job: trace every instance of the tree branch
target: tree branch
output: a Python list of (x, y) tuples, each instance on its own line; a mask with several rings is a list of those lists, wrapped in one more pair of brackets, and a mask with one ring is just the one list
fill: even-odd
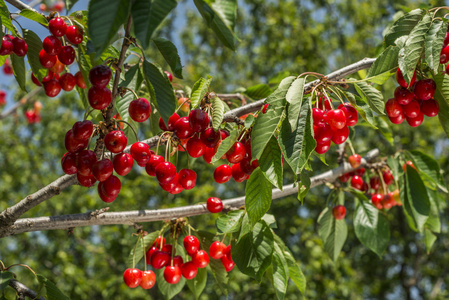
[[(150, 222), (168, 220), (175, 218), (195, 216), (209, 213), (205, 204), (198, 204), (181, 207), (169, 208), (165, 209), (126, 211), (105, 213), (106, 209), (92, 212), (77, 214), (43, 217), (18, 219), (5, 235), (0, 235), (0, 237), (21, 233), (33, 231), (53, 230), (62, 229), (71, 229), (75, 227), (99, 225), (113, 225), (122, 224), (131, 225), (142, 222)], [(338, 177), (355, 169), (345, 162), (337, 168), (318, 175), (311, 178), (311, 187), (315, 187), (322, 184), (335, 181)], [(283, 187), (283, 190), (275, 189), (272, 190), (272, 199), (278, 199), (298, 192), (298, 187), (291, 184)], [(222, 201), (225, 209), (239, 208), (245, 205), (245, 196), (234, 198)], [(379, 149), (372, 149), (362, 160), (361, 168), (379, 155)]]
[(20, 99), (20, 101), (15, 104), (10, 108), (6, 111), (5, 111), (0, 114), (0, 120), (3, 119), (16, 112), (18, 108), (26, 104), (30, 99), (38, 94), (42, 89), (42, 87), (37, 87)]
[[(7, 235), (9, 228), (22, 214), (44, 201), (56, 195), (61, 191), (70, 186), (77, 183), (76, 175), (64, 175), (35, 193), (28, 196), (24, 199), (0, 213), (0, 237)], [(328, 79), (337, 80), (362, 69), (369, 68), (375, 59), (366, 58), (358, 62), (345, 67), (328, 75)], [(224, 116), (224, 121), (232, 121), (236, 117), (259, 110), (262, 106), (264, 100), (260, 100), (234, 109), (228, 112)], [(151, 138), (143, 141), (151, 147), (155, 147), (160, 136), (155, 136)], [(313, 86), (314, 82), (305, 85), (305, 90), (309, 89)], [(125, 149), (125, 152), (129, 152), (130, 146)], [(116, 76), (115, 80), (119, 81)]]
[(40, 14), (39, 12), (32, 7), (18, 0), (6, 0), (6, 1), (15, 7), (20, 10), (28, 9), (35, 12)]
[(15, 279), (11, 279), (9, 282), (9, 286), (10, 286), (14, 289), (15, 289), (18, 295), (18, 299), (24, 299), (24, 297), (27, 297), (33, 299), (46, 300), (37, 293), (33, 290), (29, 288), (22, 283), (18, 281)]

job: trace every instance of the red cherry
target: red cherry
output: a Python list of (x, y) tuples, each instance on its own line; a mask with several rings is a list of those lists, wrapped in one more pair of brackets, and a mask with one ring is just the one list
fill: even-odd
[(152, 270), (142, 271), (142, 277), (140, 285), (143, 289), (150, 289), (154, 286), (156, 281), (156, 277), (155, 273)]
[(43, 82), (44, 89), (47, 96), (50, 97), (55, 97), (60, 93), (61, 89), (61, 85), (60, 85), (58, 80), (54, 79), (52, 79), (46, 82)]
[(182, 169), (181, 171), (180, 169), (178, 176), (178, 180), (181, 185), (184, 189), (189, 190), (195, 187), (196, 183), (197, 175), (195, 172), (195, 171), (188, 169)]
[(344, 105), (342, 104), (339, 105), (339, 108), (345, 113), (346, 119), (346, 126), (353, 126), (357, 124), (358, 120), (358, 114), (356, 109), (349, 103), (345, 103)]
[[(331, 103), (329, 99), (322, 97), (320, 97), (319, 100), (319, 107), (327, 111), (331, 110)], [(324, 104), (323, 102), (324, 99)]]
[(410, 84), (408, 84), (405, 80), (401, 71), (400, 68), (398, 68), (396, 74), (396, 80), (401, 87), (408, 88), (408, 87), (413, 85), (416, 79), (416, 69), (412, 77)]
[(133, 159), (131, 155), (127, 153), (121, 153), (116, 155), (115, 155), (113, 159), (113, 167), (114, 169), (119, 175), (124, 176), (128, 174), (131, 170), (133, 165)]
[(181, 268), (181, 267), (183, 264), (183, 259), (182, 257), (178, 255), (179, 256), (174, 256), (172, 260), (172, 265), (177, 267)]
[(312, 110), (313, 124), (318, 125), (324, 125), (326, 122), (324, 116), (325, 116), (325, 112), (322, 110), (318, 108), (313, 108)]
[(74, 153), (66, 152), (68, 153), (65, 153), (61, 160), (61, 162), (62, 170), (63, 170), (65, 174), (71, 175), (76, 174), (78, 170), (77, 169), (76, 165), (77, 155)]
[(145, 166), (149, 161), (151, 157), (151, 154), (150, 149), (148, 144), (141, 142), (137, 142), (131, 145), (130, 152), (131, 155), (138, 164), (141, 165)]
[(203, 157), (204, 161), (208, 163), (209, 164), (211, 164), (211, 161), (216, 152), (217, 151), (213, 148), (206, 147), (205, 154), (204, 152)]
[(77, 159), (77, 165), (78, 173), (82, 175), (87, 176), (91, 174), (92, 168), (92, 166), (96, 163), (97, 159), (95, 154), (96, 153), (91, 150), (83, 150), (79, 152)]
[(375, 190), (377, 190), (379, 188), (380, 182), (379, 177), (375, 176), (377, 177), (371, 177), (370, 180), (370, 187)]
[(117, 130), (109, 132), (105, 137), (104, 140), (105, 147), (111, 152), (114, 153), (118, 153), (122, 152), (125, 148), (127, 144), (127, 138), (125, 134), (121, 131)]
[(73, 134), (76, 139), (80, 140), (89, 139), (93, 132), (93, 124), (90, 120), (87, 120), (83, 121), (77, 121), (72, 127)]
[(355, 154), (351, 155), (348, 159), (348, 160), (350, 164), (353, 168), (356, 168), (360, 166), (362, 157), (361, 156), (357, 154)]
[(374, 206), (376, 206), (378, 209), (382, 209), (382, 205), (381, 202), (383, 201), (384, 197), (384, 195), (380, 194), (373, 194), (371, 198), (371, 200)]
[(57, 56), (61, 63), (62, 63), (65, 65), (69, 65), (73, 63), (75, 59), (75, 52), (72, 46), (63, 46), (61, 50), (58, 54)]
[(233, 146), (227, 151), (226, 156), (228, 161), (235, 164), (240, 162), (244, 157), (246, 153), (245, 152), (245, 147), (242, 143), (237, 141), (238, 142), (235, 142)]
[(207, 128), (206, 130), (201, 133), (200, 138), (204, 145), (205, 143), (206, 147), (212, 148), (216, 147), (215, 146), (218, 142), (220, 140), (221, 134), (219, 131), (215, 131), (213, 128)]
[(382, 205), (384, 209), (389, 209), (393, 207), (396, 203), (394, 199), (389, 195), (384, 195), (384, 198), (382, 202)]
[(150, 104), (147, 99), (143, 98), (139, 98), (132, 101), (131, 102), (128, 109), (130, 116), (134, 121), (138, 122), (142, 122), (146, 121), (149, 117), (151, 113), (151, 108)]
[(314, 136), (318, 144), (326, 144), (331, 141), (332, 138), (334, 134), (334, 132), (328, 124), (324, 124), (326, 125), (320, 125), (316, 126), (316, 125), (313, 126), (314, 132)]
[(46, 53), (44, 49), (42, 49), (39, 54), (39, 60), (43, 68), (49, 69), (55, 65), (56, 63), (57, 57), (55, 56), (51, 56)]
[(53, 35), (57, 37), (61, 37), (64, 36), (67, 30), (67, 26), (63, 19), (59, 17), (58, 17), (51, 19), (48, 26), (49, 30)]
[(89, 103), (92, 107), (92, 108), (100, 110), (105, 108), (111, 103), (112, 99), (112, 95), (111, 91), (107, 88), (106, 87), (102, 88), (98, 88), (98, 87), (93, 86), (89, 89), (88, 94), (88, 99)]
[(336, 220), (340, 220), (344, 219), (344, 218), (346, 214), (346, 208), (342, 205), (338, 205), (334, 207), (332, 211), (333, 215)]
[(37, 78), (35, 77), (33, 73), (31, 73), (31, 76), (32, 82), (38, 86), (41, 86), (41, 84)]
[(397, 117), (391, 117), (389, 116), (390, 121), (394, 124), (401, 124), (405, 119), (405, 115), (402, 111)]
[(169, 117), (168, 124), (168, 128), (161, 117), (159, 120), (159, 127), (164, 131), (174, 131), (175, 129), (175, 124), (180, 118), (180, 116), (176, 113), (173, 114), (173, 115)]
[(418, 99), (423, 100), (427, 100), (431, 99), (434, 95), (436, 90), (436, 85), (433, 79), (422, 79), (417, 82), (414, 88), (414, 93)]
[(79, 140), (75, 138), (73, 132), (71, 128), (66, 134), (65, 137), (65, 146), (68, 152), (69, 152), (73, 153), (78, 152), (86, 147), (87, 147), (88, 141), (89, 140)]
[(170, 258), (171, 258), (169, 253), (158, 250), (154, 252), (151, 257), (151, 264), (154, 269), (160, 269), (164, 267), (170, 262)]
[(119, 178), (114, 175), (110, 175), (106, 180), (102, 182), (102, 189), (101, 189), (104, 194), (110, 197), (117, 196), (119, 193), (121, 189), (121, 182)]
[(167, 266), (164, 270), (164, 278), (167, 282), (171, 284), (175, 284), (179, 282), (181, 278), (181, 270), (179, 267), (175, 266)]
[(363, 176), (364, 175), (366, 170), (364, 169), (366, 168), (359, 168), (361, 169), (357, 169), (355, 172), (355, 174), (359, 176)]
[(407, 89), (403, 87), (400, 86), (396, 88), (394, 92), (394, 96), (397, 101), (400, 105), (406, 105), (411, 101), (412, 101), (414, 94)]
[(140, 269), (132, 268), (134, 269), (129, 268), (125, 270), (123, 277), (124, 281), (127, 286), (131, 288), (135, 288), (141, 284), (142, 280), (142, 271), (138, 270)]
[(406, 117), (406, 119), (408, 123), (411, 127), (415, 127), (419, 126), (423, 122), (424, 116), (425, 115), (421, 112), (419, 112), (419, 114), (414, 118)]
[(205, 153), (206, 149), (206, 147), (198, 136), (192, 136), (187, 143), (187, 151), (191, 157), (192, 157), (196, 158), (201, 156)]
[(268, 108), (269, 104), (267, 103), (268, 104), (264, 104), (262, 111), (263, 114), (265, 114)]
[(183, 117), (179, 119), (175, 122), (174, 128), (175, 133), (179, 139), (185, 139), (191, 137), (194, 133), (194, 131), (192, 127), (190, 126), (189, 119), (188, 117)]
[(152, 176), (156, 176), (155, 169), (158, 164), (165, 161), (163, 157), (159, 155), (152, 155), (150, 158), (149, 162), (146, 164), (145, 169), (148, 175)]
[(115, 195), (111, 196), (106, 194), (103, 189), (103, 182), (99, 182), (98, 187), (97, 185), (97, 189), (98, 195), (99, 195), (101, 200), (106, 203), (111, 203), (116, 199), (118, 195)]
[(3, 67), (3, 70), (4, 74), (9, 75), (13, 75), (13, 69), (11, 65), (7, 65), (6, 62)]
[[(171, 255), (173, 251), (173, 245), (169, 244), (164, 244), (161, 250), (162, 251), (168, 253)], [(176, 249), (175, 252), (172, 254), (176, 253)]]
[(158, 236), (153, 243), (152, 246), (155, 246), (159, 248), (160, 249), (162, 249), (165, 245), (166, 241), (164, 237), (162, 236)]
[(361, 176), (356, 175), (352, 177), (351, 182), (351, 186), (356, 189), (361, 190), (363, 187), (364, 182)]
[(108, 159), (102, 159), (104, 160), (97, 161), (92, 167), (92, 173), (97, 180), (101, 182), (104, 181), (112, 175), (113, 171), (113, 163)]
[(43, 47), (45, 51), (48, 55), (53, 56), (57, 55), (61, 50), (62, 49), (62, 45), (60, 41), (57, 37), (51, 35), (46, 37), (43, 42)]
[(79, 173), (77, 173), (77, 178), (80, 185), (86, 187), (90, 187), (94, 185), (96, 181), (96, 180), (92, 174), (90, 174), (87, 176), (82, 175)]
[(105, 88), (108, 84), (112, 76), (112, 74), (111, 70), (108, 66), (104, 65), (98, 65), (94, 67), (89, 71), (89, 80), (93, 86), (97, 87), (98, 88)]
[(323, 154), (327, 152), (330, 148), (331, 144), (331, 141), (326, 142), (321, 144), (319, 143), (318, 142), (315, 148), (315, 151), (319, 154)]
[(227, 246), (223, 243), (219, 241), (216, 241), (212, 243), (209, 249), (209, 254), (211, 258), (216, 259), (220, 259), (222, 256), (223, 258), (224, 253), (223, 253)]
[(221, 261), (227, 273), (228, 272), (229, 272), (234, 268), (235, 264), (229, 257), (225, 255), (221, 259)]
[(200, 246), (199, 241), (195, 236), (189, 235), (184, 238), (183, 243), (185, 249), (188, 255), (192, 256), (194, 254), (199, 250)]
[(403, 107), (398, 102), (395, 98), (392, 98), (388, 100), (385, 105), (385, 109), (388, 116), (393, 118), (397, 117), (401, 114), (403, 113)]
[(403, 106), (404, 112), (407, 118), (415, 118), (419, 115), (420, 111), (420, 105), (418, 101), (414, 99), (409, 103), (407, 105)]
[(330, 110), (327, 114), (327, 121), (333, 131), (344, 128), (346, 124), (346, 117), (344, 111), (340, 109), (336, 109), (334, 110)]
[(198, 269), (192, 261), (191, 261), (184, 263), (181, 267), (181, 272), (183, 277), (189, 280), (190, 280), (196, 277)]
[(383, 177), (383, 181), (384, 179), (385, 184), (389, 185), (393, 184), (394, 180), (394, 178), (392, 174), (389, 170), (385, 171), (384, 171), (382, 175)]
[(16, 38), (12, 39), (13, 47), (13, 51), (17, 56), (22, 57), (26, 55), (27, 54), (28, 46), (24, 39), (18, 37), (14, 37)]
[(73, 25), (67, 27), (66, 34), (67, 39), (73, 44), (80, 44), (83, 40), (83, 30), (80, 28)]
[(3, 36), (2, 40), (2, 44), (0, 50), (0, 55), (5, 56), (5, 55), (9, 55), (13, 52), (14, 46), (11, 39), (9, 37), (5, 36)]
[(446, 44), (446, 47), (443, 43), (443, 47), (440, 53), (440, 64), (447, 64), (445, 63), (449, 62), (449, 48)]
[(236, 164), (232, 165), (231, 169), (232, 177), (236, 182), (243, 182), (246, 178), (247, 174), (241, 170), (241, 163)]
[(146, 253), (145, 255), (146, 257), (146, 261), (148, 265), (151, 265), (151, 259), (152, 255), (154, 252), (159, 250), (159, 248), (153, 245)]
[(192, 261), (197, 268), (205, 268), (209, 263), (209, 257), (206, 251), (204, 250), (198, 250), (192, 257)]
[(82, 75), (81, 71), (78, 71), (75, 75), (76, 85), (81, 88), (84, 89), (87, 87), (85, 83), (83, 75)]
[(219, 198), (215, 197), (209, 197), (206, 205), (208, 211), (212, 213), (217, 213), (221, 212), (223, 208), (223, 204), (221, 200)]
[(232, 171), (230, 166), (228, 165), (221, 165), (217, 167), (214, 172), (214, 179), (217, 183), (221, 184), (226, 182), (230, 180), (232, 176)]
[(408, 160), (407, 162), (403, 164), (403, 169), (405, 173), (407, 169), (407, 165), (408, 165), (414, 169), (417, 170), (412, 161)]
[[(256, 167), (255, 168), (255, 163), (257, 160), (254, 161), (252, 165), (251, 160), (251, 156), (247, 154), (242, 160), (239, 164), (240, 166), (240, 170), (244, 172), (245, 174), (249, 175), (253, 172)], [(233, 175), (234, 179), (236, 178)]]
[(173, 76), (170, 72), (166, 71), (164, 71), (164, 72), (171, 83), (173, 80)]
[(61, 87), (64, 91), (70, 91), (74, 88), (76, 84), (76, 80), (74, 76), (70, 73), (66, 73), (62, 75), (59, 80), (59, 83)]
[(349, 128), (346, 126), (341, 129), (336, 130), (333, 135), (332, 140), (335, 144), (341, 144), (344, 142), (345, 142), (349, 135)]
[(189, 114), (189, 122), (192, 129), (196, 132), (201, 132), (205, 130), (209, 125), (209, 117), (206, 112), (201, 109), (193, 109)]
[(160, 162), (155, 168), (155, 172), (157, 180), (161, 183), (168, 183), (174, 179), (177, 174), (176, 169), (176, 167), (170, 162)]
[[(61, 62), (57, 57), (55, 65), (48, 70), (56, 74), (62, 73), (63, 69), (64, 71), (65, 65), (61, 63)], [(59, 76), (57, 75), (56, 75), (56, 77)], [(59, 78), (55, 78), (57, 79)]]
[(433, 117), (437, 115), (438, 115), (439, 110), (439, 106), (437, 102), (435, 100), (431, 99), (432, 100), (423, 101), (421, 104), (421, 106), (420, 111), (425, 115), (429, 117)]
[(342, 175), (339, 178), (340, 182), (345, 183), (351, 178), (351, 175), (348, 173), (346, 173)]

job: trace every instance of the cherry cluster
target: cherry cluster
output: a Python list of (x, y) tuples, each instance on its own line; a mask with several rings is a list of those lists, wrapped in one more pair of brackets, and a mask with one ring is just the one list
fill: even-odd
[(13, 75), (13, 69), (11, 65), (11, 63), (9, 59), (6, 59), (2, 69), (3, 69), (3, 73), (6, 75)]
[[(42, 80), (42, 84), (44, 88), (46, 95), (50, 97), (56, 97), (60, 92), (62, 88), (65, 91), (71, 91), (77, 85), (81, 88), (87, 88), (80, 71), (75, 76), (68, 72), (60, 76), (58, 75), (64, 70), (65, 66), (71, 65), (75, 59), (75, 49), (71, 46), (80, 44), (83, 40), (83, 33), (82, 29), (74, 25), (67, 26), (64, 20), (60, 17), (55, 17), (49, 21), (48, 28), (51, 34), (43, 40), (43, 48), (39, 54), (39, 61), (43, 68), (48, 69), (48, 73)], [(41, 86), (41, 82), (32, 74), (31, 76), (32, 80), (36, 85)], [(63, 45), (61, 39), (68, 40), (72, 45)]]
[(13, 53), (20, 57), (22, 57), (26, 55), (28, 50), (28, 46), (24, 39), (20, 37), (15, 37), (9, 34), (5, 34), (2, 39), (2, 43), (0, 49), (0, 55), (4, 56), (6, 55), (10, 55)]
[(358, 120), (358, 114), (355, 108), (349, 103), (340, 104), (337, 109), (332, 109), (331, 100), (320, 98), (317, 102), (317, 107), (313, 109), (312, 113), (313, 119), (313, 124), (314, 138), (317, 143), (315, 150), (318, 154), (324, 154), (330, 149), (331, 141), (337, 144), (341, 144), (345, 142), (349, 135), (349, 126), (355, 126)]
[(49, 11), (53, 11), (62, 12), (63, 8), (64, 10), (65, 5), (63, 1), (57, 1), (53, 6), (49, 7), (45, 3), (41, 3), (39, 6), (39, 10), (44, 11), (42, 12)]
[(25, 111), (25, 116), (27, 119), (28, 124), (31, 124), (38, 123), (41, 121), (41, 117), (40, 112), (42, 109), (42, 103), (38, 101), (34, 102), (33, 108), (29, 109)]
[(394, 97), (388, 100), (385, 105), (386, 112), (391, 122), (395, 124), (401, 124), (405, 119), (411, 127), (416, 127), (422, 124), (424, 116), (433, 117), (437, 116), (439, 111), (439, 105), (433, 98), (436, 88), (435, 82), (431, 79), (422, 79), (416, 82), (416, 70), (409, 85), (405, 80), (402, 73), (398, 67), (396, 74), (396, 79), (399, 85), (394, 92)]

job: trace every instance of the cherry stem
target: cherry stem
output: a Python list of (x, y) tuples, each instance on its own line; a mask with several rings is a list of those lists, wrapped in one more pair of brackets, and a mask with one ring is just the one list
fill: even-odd
[(387, 190), (386, 187), (386, 185), (381, 172), (379, 169), (377, 171), (379, 175), (380, 181), (381, 179), (382, 187), (384, 194), (385, 195)]
[(119, 87), (122, 89), (127, 90), (133, 93), (136, 99), (138, 99), (139, 98), (135, 91), (129, 88), (125, 87)]
[(226, 237), (227, 233), (225, 234), (224, 235), (221, 241), (223, 244)]
[(337, 87), (328, 87), (333, 91), (334, 91), (335, 94), (342, 104), (344, 105), (344, 101), (342, 97), (341, 98), (341, 94), (344, 94), (344, 92), (340, 89)]
[(354, 156), (356, 154), (352, 145), (352, 143), (349, 139), (347, 142), (347, 144), (348, 144), (351, 151)]
[[(134, 41), (133, 43), (141, 52), (142, 56), (141, 58), (142, 62), (146, 60), (145, 52), (139, 44), (138, 46), (138, 43)], [(127, 39), (130, 41), (132, 41), (127, 37), (124, 38)]]
[(22, 264), (13, 264), (3, 270), (7, 271), (11, 268), (16, 266), (20, 266), (24, 267), (28, 269), (37, 277), (37, 275), (28, 265)]
[(325, 75), (315, 72), (305, 72), (296, 77), (299, 78), (305, 75), (312, 75), (318, 78), (324, 78), (325, 76)]
[[(2, 269), (1, 268), (2, 271), (6, 269), (5, 265), (4, 265), (3, 261), (0, 260), (0, 265)], [(190, 234), (190, 228), (189, 230), (189, 236)]]
[(93, 109), (91, 109), (91, 110), (87, 112), (86, 110), (86, 114), (85, 112), (83, 119), (84, 122), (90, 114), (95, 110)]
[(165, 152), (165, 161), (167, 161), (168, 151), (170, 147), (170, 141), (171, 137), (170, 136), (167, 140)]
[(131, 124), (123, 120), (115, 120), (115, 122), (119, 122), (127, 124), (132, 130), (135, 136), (137, 141), (139, 141), (139, 139), (137, 133)]
[(147, 262), (145, 250), (145, 246), (143, 241), (142, 234), (139, 235), (140, 238), (143, 250), (144, 261), (145, 265), (144, 267), (144, 271), (147, 271)]

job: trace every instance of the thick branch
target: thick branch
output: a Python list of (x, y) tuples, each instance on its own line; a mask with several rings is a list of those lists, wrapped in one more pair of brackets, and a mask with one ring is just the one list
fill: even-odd
[[(9, 228), (22, 214), (44, 201), (58, 194), (62, 190), (76, 183), (76, 176), (72, 175), (65, 175), (33, 194), (20, 201), (20, 202), (8, 208), (0, 214), (0, 237), (7, 235)], [(345, 67), (332, 73), (327, 76), (329, 80), (337, 80), (362, 69), (369, 68), (375, 59), (370, 59), (366, 58), (358, 62)], [(226, 113), (225, 116), (224, 121), (233, 121), (237, 117), (260, 109), (264, 100), (260, 100), (232, 110)], [(155, 147), (160, 136), (156, 136), (143, 141), (151, 147)], [(311, 88), (313, 82), (305, 86), (305, 90)], [(129, 152), (130, 145), (128, 146), (125, 151)], [(119, 80), (116, 76), (115, 80)]]
[[(103, 211), (95, 212), (47, 217), (27, 218), (17, 220), (9, 230), (7, 235), (15, 234), (33, 231), (53, 230), (60, 229), (66, 229), (83, 226), (123, 224), (132, 225), (136, 223), (169, 220), (175, 218), (186, 217), (200, 215), (209, 213), (205, 204), (199, 204), (187, 206), (164, 209), (129, 211), (104, 213)], [(344, 163), (337, 168), (318, 175), (311, 178), (311, 188), (328, 182), (332, 182), (342, 175), (355, 169), (351, 167), (349, 163)], [(298, 187), (291, 184), (283, 187), (282, 191), (278, 189), (272, 189), (272, 199), (278, 199), (298, 192)], [(224, 200), (223, 201), (225, 209), (239, 208), (245, 205), (245, 196)], [(362, 167), (379, 155), (379, 149), (373, 149), (362, 160), (361, 168)]]
[(28, 9), (37, 13), (40, 13), (32, 7), (18, 0), (5, 0), (9, 3), (15, 7), (20, 10)]
[(33, 299), (46, 300), (33, 290), (29, 288), (22, 283), (12, 278), (9, 282), (9, 286), (10, 286), (14, 289), (15, 289), (18, 295), (18, 299), (24, 299), (24, 297), (27, 297)]

